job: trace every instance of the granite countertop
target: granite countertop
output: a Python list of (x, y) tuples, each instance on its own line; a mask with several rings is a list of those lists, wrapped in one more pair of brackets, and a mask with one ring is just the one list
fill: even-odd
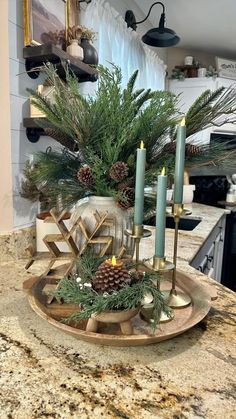
[[(199, 324), (184, 334), (170, 340), (149, 346), (123, 348), (100, 346), (80, 341), (66, 334), (61, 333), (35, 314), (30, 307), (22, 290), (22, 281), (31, 275), (43, 271), (41, 262), (31, 267), (31, 274), (24, 271), (25, 261), (1, 263), (0, 275), (0, 418), (26, 419), (41, 418), (139, 418), (143, 419), (162, 418), (196, 418), (223, 419), (235, 418), (236, 406), (236, 396), (235, 303), (235, 294), (214, 281), (209, 279), (188, 265), (188, 263), (224, 212), (220, 209), (198, 205), (192, 205), (193, 215), (203, 217), (202, 222), (191, 232), (179, 232), (178, 267), (207, 283), (218, 292), (218, 299), (212, 302), (212, 307), (208, 316)], [(168, 256), (172, 257), (173, 241), (173, 231), (168, 229), (166, 242)], [(149, 256), (153, 238), (143, 240), (142, 249), (143, 256)]]

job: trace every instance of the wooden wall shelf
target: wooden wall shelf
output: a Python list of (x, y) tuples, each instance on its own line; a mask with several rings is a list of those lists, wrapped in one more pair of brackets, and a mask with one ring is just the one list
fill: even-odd
[(39, 67), (43, 66), (43, 64), (49, 62), (55, 65), (57, 69), (59, 76), (63, 79), (65, 79), (65, 74), (64, 65), (69, 64), (70, 68), (78, 78), (79, 82), (85, 82), (89, 81), (93, 82), (98, 79), (98, 74), (96, 69), (76, 58), (71, 56), (71, 55), (52, 44), (42, 44), (44, 45), (24, 47), (23, 50), (23, 56), (25, 60), (25, 67), (29, 77), (34, 79), (38, 77), (40, 72)]
[(184, 73), (185, 77), (190, 78), (198, 77), (197, 76), (198, 68), (194, 65), (183, 65), (181, 66), (175, 66), (175, 68), (180, 70)]

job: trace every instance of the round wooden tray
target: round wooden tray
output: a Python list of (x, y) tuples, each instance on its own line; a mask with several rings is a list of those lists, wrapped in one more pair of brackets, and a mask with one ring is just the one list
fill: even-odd
[[(117, 324), (100, 324), (99, 333), (89, 332), (85, 331), (87, 321), (83, 321), (76, 325), (74, 324), (68, 325), (59, 321), (77, 310), (78, 306), (53, 302), (47, 305), (47, 297), (43, 291), (48, 281), (42, 277), (28, 292), (28, 300), (33, 310), (40, 316), (48, 322), (62, 331), (70, 334), (79, 339), (103, 345), (124, 346), (134, 346), (150, 344), (166, 340), (183, 333), (194, 326), (206, 316), (211, 306), (211, 297), (208, 290), (208, 287), (182, 272), (178, 271), (177, 276), (178, 285), (177, 290), (183, 290), (191, 296), (192, 302), (190, 306), (183, 308), (174, 310), (175, 318), (171, 321), (160, 324), (153, 334), (150, 324), (142, 320), (138, 314), (132, 320), (134, 331), (134, 335), (122, 335)], [(163, 289), (170, 289), (170, 283), (165, 282), (162, 286)]]

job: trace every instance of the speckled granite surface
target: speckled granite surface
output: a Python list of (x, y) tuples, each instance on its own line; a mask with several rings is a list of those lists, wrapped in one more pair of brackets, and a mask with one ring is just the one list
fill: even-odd
[[(180, 233), (179, 244), (179, 267), (189, 272), (200, 280), (208, 282), (212, 288), (218, 290), (218, 299), (212, 303), (212, 308), (206, 319), (186, 333), (168, 341), (149, 346), (129, 348), (104, 347), (86, 343), (61, 333), (37, 316), (31, 309), (22, 290), (22, 282), (28, 275), (24, 270), (24, 261), (1, 263), (0, 277), (0, 418), (28, 419), (39, 418), (139, 418), (143, 419), (160, 418), (200, 418), (233, 419), (236, 415), (236, 391), (235, 294), (189, 267), (188, 262), (224, 211), (218, 209), (200, 206), (194, 206), (193, 213), (205, 218), (194, 231)], [(169, 230), (167, 236), (167, 247), (171, 257), (173, 232)], [(151, 239), (146, 240), (143, 247), (143, 256), (150, 254)], [(41, 273), (42, 266), (34, 264), (31, 271)]]
[(36, 234), (35, 227), (36, 226), (32, 226), (27, 228), (21, 229), (7, 233), (0, 233), (0, 262), (12, 261), (16, 260), (20, 258), (28, 258), (26, 250), (30, 245), (34, 250), (35, 248)]

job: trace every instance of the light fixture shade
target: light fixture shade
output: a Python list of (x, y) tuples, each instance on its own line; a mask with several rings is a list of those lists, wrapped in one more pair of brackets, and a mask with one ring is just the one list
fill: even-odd
[(150, 46), (157, 47), (170, 47), (175, 45), (179, 43), (180, 39), (173, 30), (170, 29), (165, 27), (163, 28), (157, 27), (159, 28), (154, 28), (150, 30), (142, 37), (142, 41), (146, 44)]

